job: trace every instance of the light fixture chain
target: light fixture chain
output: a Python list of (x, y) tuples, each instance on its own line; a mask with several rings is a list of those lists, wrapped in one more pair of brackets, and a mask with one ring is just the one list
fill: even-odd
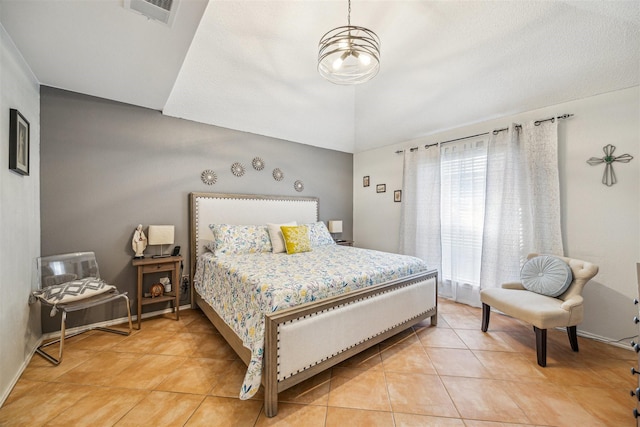
[(351, 0), (348, 0), (348, 26), (351, 26), (350, 22), (351, 6)]

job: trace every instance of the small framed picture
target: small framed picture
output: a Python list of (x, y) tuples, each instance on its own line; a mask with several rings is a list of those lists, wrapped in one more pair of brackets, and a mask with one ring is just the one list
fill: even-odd
[(364, 176), (363, 179), (363, 187), (369, 187), (370, 185), (370, 177), (368, 176)]
[(402, 190), (395, 190), (394, 193), (394, 202), (401, 202), (402, 196)]
[(378, 193), (382, 193), (386, 192), (386, 184), (378, 184), (376, 187), (376, 192)]
[(30, 130), (30, 123), (15, 109), (10, 109), (9, 150), (9, 168), (14, 171), (22, 175), (29, 175)]

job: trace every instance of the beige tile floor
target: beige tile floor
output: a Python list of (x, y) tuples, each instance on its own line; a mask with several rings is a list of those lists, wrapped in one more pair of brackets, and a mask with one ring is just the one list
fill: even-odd
[(55, 368), (36, 354), (0, 410), (0, 426), (313, 426), (465, 426), (469, 427), (526, 426), (635, 426), (631, 413), (634, 402), (628, 391), (635, 386), (629, 368), (637, 363), (635, 352), (580, 337), (580, 353), (572, 353), (564, 331), (549, 331), (548, 366), (541, 369), (536, 363), (534, 334), (531, 327), (511, 318), (493, 313), (488, 334), (480, 331), (480, 310), (441, 299), (438, 327), (425, 322), (281, 394), (278, 416), (266, 419), (262, 409), (262, 390), (252, 400), (240, 401), (237, 397), (244, 373), (243, 364), (198, 310), (182, 311), (178, 323), (169, 316), (144, 320), (140, 330), (127, 337), (97, 331), (68, 339), (63, 364)]

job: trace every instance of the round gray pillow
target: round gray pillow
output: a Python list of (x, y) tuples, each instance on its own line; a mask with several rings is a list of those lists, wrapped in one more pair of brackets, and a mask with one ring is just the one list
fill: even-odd
[(571, 270), (568, 264), (562, 260), (554, 256), (542, 255), (533, 258), (527, 261), (523, 266), (521, 270), (521, 281), (523, 285), (527, 290), (540, 294), (552, 297), (557, 297), (563, 294), (567, 290), (573, 279)]

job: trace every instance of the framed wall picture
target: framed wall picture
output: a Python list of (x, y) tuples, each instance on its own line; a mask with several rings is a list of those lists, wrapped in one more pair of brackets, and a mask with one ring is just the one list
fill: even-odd
[(369, 187), (370, 185), (370, 177), (368, 176), (364, 176), (363, 179), (363, 187)]
[(395, 190), (394, 193), (394, 202), (401, 202), (402, 196), (402, 190)]
[(30, 124), (18, 110), (14, 109), (10, 109), (9, 162), (9, 168), (14, 171), (22, 175), (29, 175), (30, 143)]
[(378, 184), (376, 187), (376, 192), (378, 193), (382, 193), (386, 192), (386, 184)]

